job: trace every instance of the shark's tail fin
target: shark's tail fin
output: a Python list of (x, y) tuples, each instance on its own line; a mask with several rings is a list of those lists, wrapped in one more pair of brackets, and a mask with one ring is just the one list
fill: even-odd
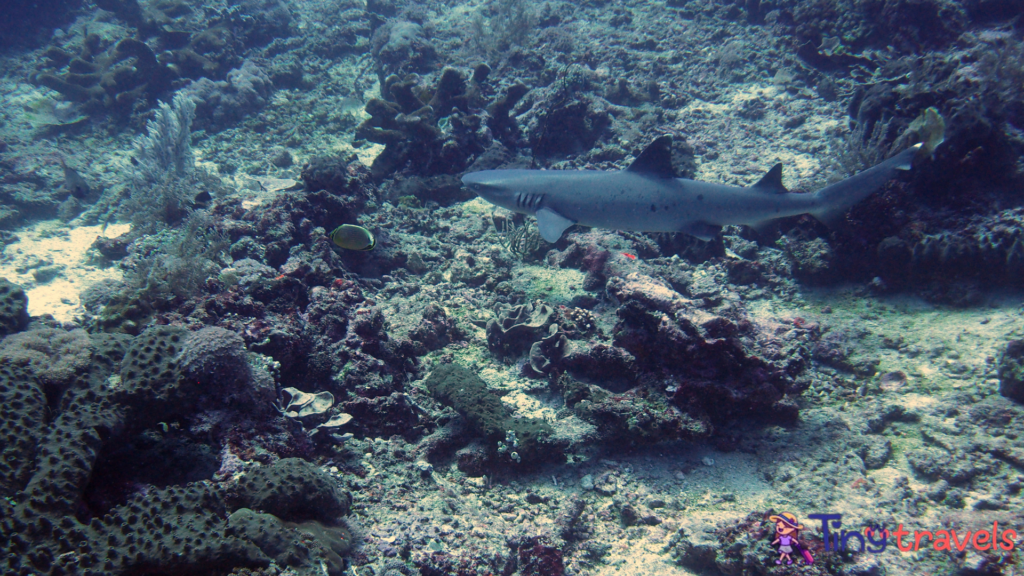
[(923, 144), (919, 143), (880, 163), (862, 172), (815, 192), (814, 208), (809, 211), (815, 218), (827, 224), (831, 224), (840, 219), (847, 210), (880, 188), (900, 171), (910, 170), (914, 158)]

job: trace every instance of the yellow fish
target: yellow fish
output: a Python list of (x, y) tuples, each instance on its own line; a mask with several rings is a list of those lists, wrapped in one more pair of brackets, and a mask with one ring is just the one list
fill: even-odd
[(330, 233), (330, 237), (334, 244), (345, 249), (364, 251), (374, 250), (376, 242), (374, 235), (368, 230), (359, 226), (349, 224), (345, 224), (338, 227)]

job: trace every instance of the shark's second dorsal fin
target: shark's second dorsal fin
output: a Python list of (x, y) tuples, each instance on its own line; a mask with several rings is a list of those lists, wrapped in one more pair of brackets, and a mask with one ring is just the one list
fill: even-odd
[(782, 185), (782, 163), (776, 163), (751, 189), (767, 193), (781, 194), (790, 192)]
[(673, 168), (671, 154), (672, 136), (664, 135), (657, 138), (647, 146), (644, 150), (632, 163), (626, 171), (659, 178), (675, 178), (675, 172)]

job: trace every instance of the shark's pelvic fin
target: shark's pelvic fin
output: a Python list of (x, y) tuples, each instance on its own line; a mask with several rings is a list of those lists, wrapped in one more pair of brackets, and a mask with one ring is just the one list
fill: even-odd
[(554, 211), (549, 208), (544, 207), (536, 211), (535, 215), (537, 219), (539, 232), (543, 239), (550, 243), (555, 243), (561, 236), (564, 231), (575, 223)]
[(755, 184), (750, 189), (767, 193), (778, 194), (782, 194), (790, 192), (782, 185), (782, 170), (783, 168), (781, 163), (777, 163)]
[(627, 169), (628, 171), (647, 176), (662, 178), (675, 178), (675, 172), (672, 163), (671, 153), (672, 137), (668, 135), (663, 135), (652, 141)]

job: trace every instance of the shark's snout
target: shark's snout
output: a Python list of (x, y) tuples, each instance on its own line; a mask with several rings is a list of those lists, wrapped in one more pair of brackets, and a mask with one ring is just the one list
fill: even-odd
[(482, 182), (482, 177), (481, 172), (471, 172), (463, 175), (461, 179), (464, 185), (469, 186)]
[(488, 188), (489, 179), (487, 175), (487, 171), (483, 171), (479, 172), (473, 172), (465, 174), (461, 179), (462, 183), (471, 190), (478, 192), (487, 188)]
[(491, 202), (500, 205), (504, 205), (500, 200), (503, 195), (503, 191), (502, 187), (495, 185), (492, 177), (487, 173), (492, 171), (466, 173), (461, 179), (462, 183), (471, 191)]

